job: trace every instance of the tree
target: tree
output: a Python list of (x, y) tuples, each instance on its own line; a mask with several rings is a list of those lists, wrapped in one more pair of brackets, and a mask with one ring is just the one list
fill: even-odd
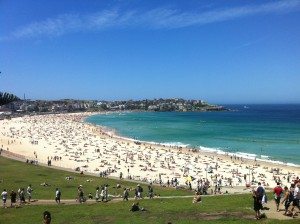
[(21, 100), (18, 97), (12, 94), (5, 92), (0, 92), (0, 106), (10, 103), (14, 101)]

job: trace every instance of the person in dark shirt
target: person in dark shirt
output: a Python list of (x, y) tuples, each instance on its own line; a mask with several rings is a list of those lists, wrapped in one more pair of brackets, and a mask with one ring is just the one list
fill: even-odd
[(135, 202), (137, 203), (133, 203), (131, 209), (129, 210), (133, 212), (138, 211), (146, 211), (143, 207), (139, 207), (139, 202)]
[(46, 211), (43, 213), (43, 223), (46, 224), (51, 224), (51, 216), (50, 212)]
[(265, 189), (262, 187), (260, 182), (258, 182), (258, 186), (256, 190), (256, 192), (257, 198), (260, 203), (261, 207), (260, 209), (262, 209), (263, 205), (262, 207), (262, 201), (263, 197), (265, 194)]
[(15, 193), (13, 189), (10, 194), (11, 203), (11, 207), (13, 207), (13, 206), (16, 202), (16, 198), (17, 196), (16, 191)]
[(153, 188), (151, 184), (148, 186), (148, 195), (150, 199), (152, 199), (154, 195)]
[(265, 193), (265, 191), (263, 187), (262, 187), (260, 182), (258, 182), (258, 186), (256, 191), (258, 195), (262, 197)]
[(131, 208), (130, 211), (135, 212), (135, 211), (139, 211), (140, 210), (138, 201), (137, 203), (133, 203)]
[(124, 200), (128, 201), (129, 193), (127, 189), (128, 188), (124, 188), (123, 197), (123, 202)]
[(252, 195), (252, 196), (254, 200), (254, 210), (256, 214), (256, 216), (255, 214), (256, 219), (260, 219), (261, 215), (260, 210), (262, 207), (259, 195), (257, 191), (253, 190)]

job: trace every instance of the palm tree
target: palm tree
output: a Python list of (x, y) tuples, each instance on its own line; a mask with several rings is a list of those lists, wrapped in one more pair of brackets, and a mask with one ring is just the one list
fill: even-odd
[(5, 92), (0, 92), (0, 106), (10, 103), (14, 101), (21, 100), (18, 97), (12, 94)]
[[(0, 108), (3, 105), (10, 103), (14, 101), (21, 100), (18, 97), (12, 94), (4, 92), (0, 92)], [(0, 75), (2, 72), (3, 71), (0, 71)]]

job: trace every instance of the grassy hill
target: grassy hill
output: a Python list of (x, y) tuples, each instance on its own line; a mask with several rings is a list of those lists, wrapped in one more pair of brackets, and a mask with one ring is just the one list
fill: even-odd
[[(52, 224), (71, 224), (124, 223), (215, 223), (258, 223), (254, 218), (254, 213), (252, 209), (252, 198), (250, 194), (240, 195), (224, 195), (212, 197), (211, 196), (203, 197), (203, 203), (199, 204), (192, 204), (192, 198), (163, 198), (163, 196), (176, 196), (193, 195), (191, 191), (154, 186), (155, 193), (160, 193), (161, 198), (156, 198), (152, 200), (140, 199), (140, 205), (144, 207), (147, 211), (131, 213), (129, 210), (133, 201), (124, 202), (114, 199), (106, 203), (99, 203), (48, 205), (25, 205), (20, 208), (0, 208), (0, 223), (11, 224), (31, 224), (42, 223), (42, 213), (46, 210), (50, 211), (52, 215)], [(54, 169), (46, 167), (36, 166), (0, 157), (0, 186), (1, 192), (5, 187), (8, 191), (12, 189), (17, 190), (20, 186), (25, 188), (31, 183), (33, 190), (33, 199), (45, 199), (54, 200), (55, 187), (59, 187), (62, 191), (62, 199), (74, 199), (77, 194), (77, 186), (82, 184), (86, 193), (92, 192), (94, 196), (96, 186), (105, 184), (109, 184), (109, 193), (115, 195), (122, 193), (122, 189), (116, 189), (117, 184), (131, 188), (135, 187), (137, 183), (82, 175)], [(299, 219), (283, 221), (266, 219), (260, 222), (267, 223), (298, 223)], [(74, 180), (66, 180), (65, 176), (73, 176)], [(47, 187), (39, 185), (45, 182), (51, 185)], [(132, 198), (133, 194), (131, 191), (130, 195)]]

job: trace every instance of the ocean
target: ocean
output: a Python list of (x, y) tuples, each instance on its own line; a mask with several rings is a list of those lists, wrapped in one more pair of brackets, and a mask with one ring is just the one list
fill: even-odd
[(124, 137), (142, 141), (159, 143), (167, 145), (186, 146), (193, 148), (222, 153), (232, 153), (246, 158), (262, 160), (268, 160), (276, 162), (285, 163), (289, 165), (300, 165), (300, 105), (226, 105), (224, 106), (232, 111), (214, 112), (126, 112), (110, 113), (103, 115), (95, 115), (87, 118), (86, 122), (98, 125), (105, 126), (119, 135)]

